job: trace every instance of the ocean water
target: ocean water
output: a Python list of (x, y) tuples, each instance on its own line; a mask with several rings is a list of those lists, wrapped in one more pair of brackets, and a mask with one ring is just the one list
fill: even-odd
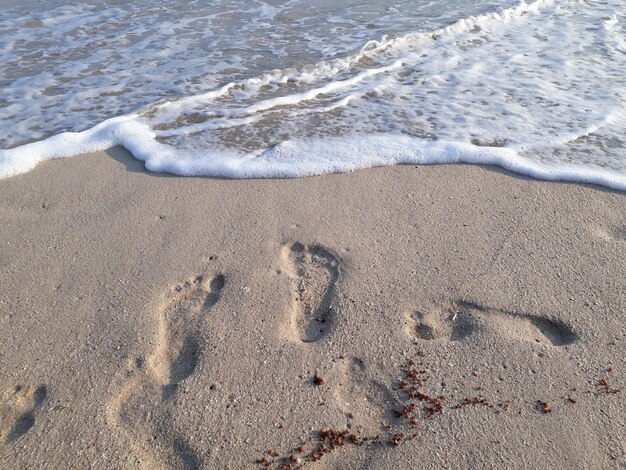
[(69, 157), (122, 144), (151, 171), (229, 177), (296, 177), (393, 164), (462, 162), (494, 164), (542, 179), (588, 182), (626, 191), (626, 3), (622, 0), (547, 0), (525, 1), (459, 0), (293, 0), (117, 1), (3, 0), (0, 21), (0, 178), (23, 173), (45, 159)]

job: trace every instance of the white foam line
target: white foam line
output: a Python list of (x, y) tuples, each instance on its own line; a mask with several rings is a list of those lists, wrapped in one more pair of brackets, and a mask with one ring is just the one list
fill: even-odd
[(44, 141), (27, 144), (18, 148), (0, 151), (0, 177), (12, 176), (30, 170), (40, 161), (103, 150), (118, 145), (123, 146), (138, 159), (144, 161), (148, 171), (166, 172), (184, 176), (210, 176), (234, 178), (289, 178), (350, 171), (371, 167), (404, 164), (464, 163), (496, 165), (513, 172), (545, 180), (594, 184), (626, 192), (626, 175), (603, 170), (566, 164), (552, 164), (533, 161), (519, 155), (514, 149), (481, 147), (466, 143), (428, 141), (404, 135), (386, 134), (283, 142), (258, 154), (244, 154), (223, 151), (213, 152), (214, 158), (206, 158), (209, 149), (196, 152), (182, 152), (170, 146), (157, 142), (153, 131), (133, 115), (109, 120), (90, 129), (79, 133), (63, 133)]
[[(316, 114), (329, 112), (334, 110), (340, 108), (347, 106), (350, 102), (356, 99), (363, 97), (367, 92), (359, 92), (357, 93), (352, 93), (345, 97), (340, 99), (329, 105), (324, 107), (314, 108), (307, 108), (298, 110), (294, 110), (289, 113), (289, 116), (292, 117), (312, 114)], [(380, 84), (377, 89), (381, 89), (384, 87)]]
[(242, 110), (246, 114), (267, 110), (282, 106), (296, 105), (302, 102), (311, 100), (323, 94), (328, 94), (358, 84), (367, 78), (401, 68), (403, 64), (403, 60), (398, 60), (389, 66), (373, 69), (368, 69), (360, 73), (349, 79), (339, 81), (331, 82), (323, 86), (309, 90), (305, 92), (293, 94), (272, 99), (261, 101)]
[[(272, 113), (270, 110), (265, 112), (254, 115), (241, 118), (219, 119), (208, 119), (207, 121), (169, 129), (155, 130), (156, 137), (167, 137), (191, 135), (206, 131), (233, 128), (253, 124), (260, 121)], [(313, 114), (324, 113), (346, 106), (353, 100), (363, 96), (366, 92), (360, 92), (351, 94), (334, 102), (329, 106), (289, 110), (286, 117), (293, 117)]]
[(195, 134), (206, 131), (226, 129), (253, 124), (264, 118), (267, 114), (260, 114), (242, 118), (224, 119), (209, 119), (203, 122), (172, 128), (159, 130), (155, 130), (155, 134), (159, 137), (163, 137), (182, 136)]
[[(316, 139), (304, 141), (286, 141), (254, 156), (250, 155), (223, 154), (210, 160), (195, 158), (191, 154), (177, 158), (170, 158), (164, 154), (162, 158), (151, 158), (150, 152), (135, 156), (146, 162), (146, 168), (152, 171), (165, 172), (186, 176), (206, 175), (231, 178), (287, 178), (346, 172), (373, 167), (400, 164), (424, 164), (467, 163), (499, 166), (513, 172), (544, 180), (594, 184), (626, 192), (626, 176), (599, 169), (592, 169), (575, 165), (540, 163), (521, 156), (514, 149), (481, 147), (466, 143), (428, 141), (403, 135), (371, 135), (338, 138)], [(164, 153), (169, 153), (169, 149), (163, 148)]]

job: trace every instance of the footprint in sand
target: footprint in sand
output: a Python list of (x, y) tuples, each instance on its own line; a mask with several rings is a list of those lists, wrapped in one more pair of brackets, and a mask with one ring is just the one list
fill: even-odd
[(159, 330), (156, 348), (148, 359), (148, 366), (154, 379), (162, 385), (164, 398), (169, 398), (175, 390), (178, 384), (194, 372), (201, 352), (200, 338), (197, 334), (199, 329), (198, 323), (203, 317), (218, 301), (222, 290), (225, 284), (225, 277), (219, 274), (207, 283), (202, 277), (198, 277), (193, 280), (175, 288), (175, 294), (167, 307), (159, 313)]
[(366, 363), (361, 358), (342, 359), (338, 369), (338, 376), (333, 391), (334, 399), (346, 418), (346, 427), (362, 433), (375, 434), (381, 430), (377, 428), (383, 420), (393, 420), (391, 411), (397, 407), (397, 401), (390, 389), (382, 382), (372, 379)]
[(174, 288), (170, 298), (158, 313), (158, 329), (156, 346), (145, 362), (140, 358), (133, 361), (124, 375), (124, 383), (108, 410), (109, 425), (116, 431), (120, 428), (139, 459), (146, 467), (154, 468), (164, 465), (172, 465), (177, 468), (199, 468), (198, 456), (186, 437), (179, 434), (171, 426), (171, 404), (181, 382), (193, 374), (203, 351), (202, 321), (219, 300), (226, 281), (222, 274), (209, 279), (199, 276)]
[(328, 334), (332, 327), (335, 316), (333, 303), (336, 293), (336, 287), (340, 272), (340, 260), (327, 249), (319, 245), (312, 245), (306, 246), (297, 242), (283, 248), (281, 259), (283, 270), (289, 275), (292, 285), (292, 306), (289, 319), (290, 328), (296, 338), (305, 343), (310, 343), (318, 341)]
[(626, 242), (626, 225), (615, 225), (608, 227), (598, 227), (594, 229), (594, 233), (601, 238), (607, 241), (614, 242)]
[(2, 400), (0, 404), (0, 443), (3, 445), (10, 444), (29, 431), (35, 424), (37, 413), (41, 408), (47, 396), (47, 390), (45, 386), (18, 386), (5, 391), (2, 395)]
[(407, 315), (406, 332), (412, 337), (419, 340), (439, 340), (460, 341), (479, 331), (491, 330), (509, 338), (554, 346), (564, 346), (572, 343), (578, 339), (577, 334), (568, 326), (558, 321), (539, 316), (514, 313), (496, 309), (491, 309), (469, 302), (450, 302), (427, 312), (416, 311)]

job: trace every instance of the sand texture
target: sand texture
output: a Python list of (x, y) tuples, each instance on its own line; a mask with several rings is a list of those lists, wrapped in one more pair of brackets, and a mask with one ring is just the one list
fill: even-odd
[(626, 195), (590, 186), (534, 181), (488, 167), (467, 166), (393, 167), (304, 179), (235, 181), (150, 174), (122, 149), (45, 163), (30, 173), (0, 181), (0, 468), (134, 469), (271, 468), (347, 469), (478, 468), (578, 469), (626, 467)]

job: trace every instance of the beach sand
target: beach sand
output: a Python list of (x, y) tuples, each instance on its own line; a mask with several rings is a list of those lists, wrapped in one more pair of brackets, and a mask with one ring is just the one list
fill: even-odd
[(226, 180), (150, 174), (123, 149), (44, 163), (29, 173), (0, 181), (0, 468), (277, 468), (282, 464), (322, 469), (341, 468), (625, 468), (626, 312), (626, 195), (596, 187), (536, 181), (489, 167), (460, 165), (387, 167), (346, 174), (287, 180)]

